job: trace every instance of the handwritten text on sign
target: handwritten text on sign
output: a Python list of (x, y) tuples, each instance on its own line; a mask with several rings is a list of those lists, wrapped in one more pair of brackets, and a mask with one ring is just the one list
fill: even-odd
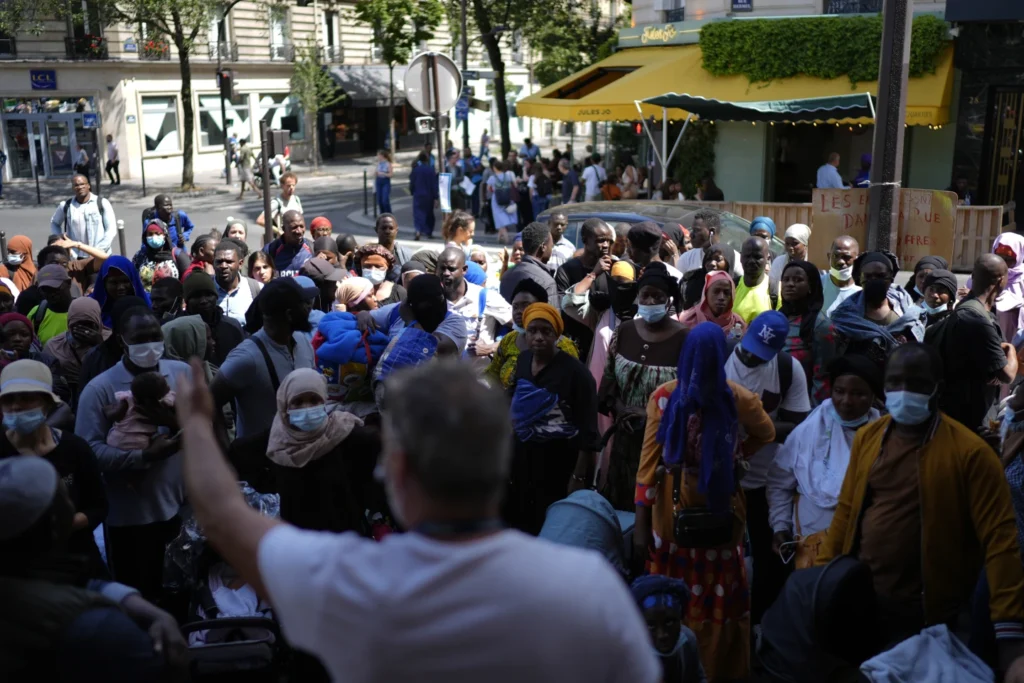
[(828, 255), (832, 242), (841, 235), (848, 235), (857, 240), (863, 250), (866, 244), (868, 216), (868, 189), (856, 188), (854, 189), (814, 189), (812, 200), (812, 232), (808, 248), (808, 259), (821, 269), (825, 270), (829, 268)]
[(899, 243), (895, 250), (899, 258), (903, 269), (912, 270), (919, 259), (927, 255), (942, 256), (948, 260), (952, 260), (957, 199), (955, 193), (944, 191), (905, 189), (900, 191), (899, 230)]

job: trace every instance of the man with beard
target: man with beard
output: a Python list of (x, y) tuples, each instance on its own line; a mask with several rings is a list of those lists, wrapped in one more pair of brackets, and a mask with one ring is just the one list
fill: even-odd
[[(581, 227), (581, 237), (583, 241), (583, 255), (569, 259), (556, 271), (555, 280), (560, 299), (567, 291), (588, 278), (590, 286), (600, 278), (605, 284), (608, 279), (605, 275), (612, 265), (611, 249), (615, 239), (615, 233), (607, 223), (597, 217), (585, 220)], [(587, 358), (593, 339), (593, 332), (589, 327), (570, 317), (563, 315), (565, 334), (576, 342), (581, 358)], [(591, 292), (591, 304), (605, 311), (610, 304), (607, 294), (609, 287), (605, 285), (597, 290), (603, 290), (604, 295), (601, 302), (594, 299), (595, 290)], [(580, 287), (575, 287), (575, 292), (580, 293)]]
[[(314, 351), (305, 333), (311, 330), (302, 288), (293, 278), (278, 278), (267, 284), (254, 302), (258, 314), (255, 321), (262, 324), (259, 330), (230, 350), (212, 386), (217, 408), (233, 400), (237, 426), (236, 436), (240, 438), (264, 431), (271, 425), (277, 412), (276, 399), (277, 390), (284, 378), (295, 369), (305, 368), (314, 369)], [(204, 301), (204, 308), (212, 307), (219, 313), (214, 290), (211, 303)]]
[(465, 276), (467, 268), (465, 255), (462, 249), (457, 247), (450, 247), (442, 251), (438, 259), (435, 273), (441, 281), (450, 312), (464, 318), (469, 343), (467, 353), (480, 357), (489, 356), (497, 346), (495, 339), (499, 328), (510, 323), (512, 319), (511, 306), (498, 293), (466, 281)]
[(217, 365), (224, 363), (230, 351), (240, 344), (246, 336), (239, 322), (225, 315), (217, 302), (217, 290), (212, 278), (204, 272), (195, 272), (188, 277), (183, 286), (182, 296), (186, 309), (177, 313), (177, 317), (189, 315), (199, 315), (209, 326), (216, 343), (216, 351), (212, 362)]
[[(709, 210), (700, 210), (694, 214), (691, 220), (690, 234), (692, 248), (681, 255), (675, 266), (685, 277), (703, 268), (704, 255), (709, 248), (720, 243), (721, 220), (719, 215)], [(732, 275), (738, 277), (743, 275), (740, 261), (732, 247), (722, 244), (723, 250), (732, 253)]]
[(763, 238), (754, 236), (745, 240), (741, 247), (740, 258), (744, 274), (737, 285), (733, 310), (738, 315), (749, 325), (761, 313), (775, 309), (778, 297), (778, 289), (771, 286), (767, 271), (771, 256), (768, 244)]
[(233, 239), (228, 238), (223, 240), (217, 245), (214, 255), (214, 273), (219, 308), (229, 317), (233, 319), (241, 325), (245, 323), (245, 314), (258, 294), (263, 285), (254, 279), (241, 275), (240, 270), (243, 260), (243, 247)]

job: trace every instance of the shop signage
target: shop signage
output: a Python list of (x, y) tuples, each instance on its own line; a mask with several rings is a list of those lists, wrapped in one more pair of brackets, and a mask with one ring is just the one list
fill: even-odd
[(130, 114), (126, 116), (126, 123), (129, 124), (135, 124), (137, 120), (135, 115)]
[(640, 27), (621, 29), (619, 35), (619, 44), (620, 48), (637, 47), (652, 47), (683, 44), (697, 44), (699, 37), (699, 24), (695, 22), (684, 22), (647, 25)]
[(967, 22), (974, 21), (983, 22), (1024, 21), (1024, 4), (1019, 0), (947, 0), (945, 7), (945, 20), (949, 22)]
[(124, 52), (129, 53), (136, 53), (138, 50), (137, 44), (133, 38), (130, 37), (125, 40), (123, 44), (123, 48)]
[[(953, 240), (957, 202), (956, 193), (934, 190), (902, 189), (896, 199), (899, 204), (898, 221), (895, 234), (891, 235), (891, 243), (903, 269), (912, 270), (917, 261), (925, 255), (937, 255), (953, 261)], [(812, 231), (808, 251), (811, 261), (821, 269), (828, 269), (827, 256), (832, 242), (841, 235), (853, 236), (863, 248), (867, 243), (869, 223), (869, 190), (861, 188), (847, 189), (814, 189), (812, 199)]]
[(732, 0), (731, 7), (733, 12), (749, 12), (753, 11), (753, 0)]
[(57, 90), (57, 85), (56, 70), (30, 70), (31, 89), (36, 90)]
[(87, 129), (94, 129), (99, 127), (98, 115), (95, 113), (83, 113), (83, 126)]

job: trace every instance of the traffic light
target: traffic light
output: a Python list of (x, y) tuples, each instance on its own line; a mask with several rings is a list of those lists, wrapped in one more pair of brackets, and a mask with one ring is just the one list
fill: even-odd
[(221, 96), (229, 100), (237, 99), (236, 82), (234, 72), (229, 69), (217, 71), (217, 81)]
[(644, 130), (642, 122), (637, 121), (632, 124), (634, 135), (641, 137), (645, 135)]

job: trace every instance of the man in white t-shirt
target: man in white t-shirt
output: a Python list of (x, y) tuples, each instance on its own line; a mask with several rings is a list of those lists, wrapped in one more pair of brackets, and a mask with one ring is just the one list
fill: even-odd
[(607, 181), (607, 175), (605, 170), (600, 164), (601, 158), (599, 154), (595, 153), (591, 156), (591, 163), (584, 170), (582, 176), (584, 187), (585, 201), (597, 201), (602, 198), (601, 187), (602, 182)]
[[(681, 255), (676, 263), (676, 267), (684, 277), (693, 272), (703, 268), (703, 261), (706, 250), (711, 246), (720, 243), (719, 238), (721, 227), (720, 215), (710, 210), (698, 210), (691, 219), (690, 234), (692, 248)], [(732, 275), (737, 278), (743, 276), (743, 271), (739, 256), (728, 244), (722, 244), (723, 249), (732, 253)]]
[(442, 251), (438, 258), (435, 273), (441, 281), (445, 291), (449, 311), (464, 318), (466, 323), (467, 338), (474, 347), (473, 353), (478, 356), (485, 356), (493, 353), (497, 346), (495, 342), (499, 328), (510, 323), (512, 319), (511, 305), (496, 291), (479, 286), (465, 280), (465, 273), (467, 269), (465, 255), (462, 249), (457, 247), (449, 247)]
[(499, 516), (502, 494), (510, 470), (512, 434), (506, 399), (500, 391), (482, 383), (470, 365), (452, 361), (425, 364), (390, 377), (383, 412), (383, 449), (380, 468), (393, 515), (410, 532), (390, 535), (379, 543), (356, 535), (308, 531), (263, 516), (248, 507), (212, 433), (213, 404), (201, 372), (179, 385), (179, 421), (184, 433), (184, 473), (190, 501), (211, 545), (257, 592), (268, 597), (285, 636), (292, 645), (318, 657), (334, 680), (350, 682), (486, 683), (656, 683), (662, 672), (642, 619), (622, 579), (605, 558), (593, 552), (564, 547), (501, 528)]
[(830, 248), (829, 257), (830, 270), (821, 274), (824, 296), (824, 301), (822, 308), (828, 316), (847, 298), (860, 291), (861, 287), (856, 284), (853, 277), (853, 265), (859, 255), (859, 245), (856, 239), (848, 235), (841, 235), (835, 239)]
[(747, 521), (754, 564), (754, 577), (751, 587), (751, 625), (758, 625), (764, 612), (774, 601), (785, 582), (789, 570), (772, 551), (772, 530), (770, 526), (765, 488), (768, 472), (776, 453), (787, 436), (811, 411), (806, 375), (800, 363), (782, 351), (789, 331), (789, 321), (779, 311), (766, 311), (754, 318), (743, 337), (724, 365), (726, 377), (758, 395), (765, 410), (775, 423), (776, 443), (764, 446), (748, 460), (749, 469), (739, 483), (745, 492), (747, 507)]

